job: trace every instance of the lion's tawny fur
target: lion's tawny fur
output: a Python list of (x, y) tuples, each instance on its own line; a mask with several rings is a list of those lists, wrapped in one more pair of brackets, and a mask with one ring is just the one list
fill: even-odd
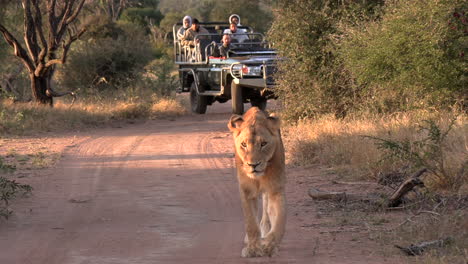
[[(254, 106), (242, 116), (233, 114), (228, 124), (233, 136), (235, 144), (235, 160), (240, 191), (240, 195), (244, 216), (246, 235), (246, 245), (243, 249), (241, 255), (245, 257), (271, 256), (280, 242), (285, 232), (286, 216), (285, 187), (286, 182), (285, 171), (285, 155), (280, 130), (280, 120), (276, 117), (265, 113)], [(262, 217), (259, 225), (257, 218), (257, 209), (259, 196), (262, 195)]]

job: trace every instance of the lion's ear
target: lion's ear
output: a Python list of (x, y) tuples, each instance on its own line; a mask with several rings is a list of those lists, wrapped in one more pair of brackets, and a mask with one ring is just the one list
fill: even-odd
[(279, 134), (281, 123), (280, 118), (278, 117), (274, 114), (270, 114), (268, 118), (268, 126), (271, 132), (276, 135), (278, 132)]
[(231, 132), (233, 132), (240, 128), (241, 125), (244, 121), (242, 117), (243, 116), (237, 115), (232, 115), (228, 124), (228, 128), (229, 128)]

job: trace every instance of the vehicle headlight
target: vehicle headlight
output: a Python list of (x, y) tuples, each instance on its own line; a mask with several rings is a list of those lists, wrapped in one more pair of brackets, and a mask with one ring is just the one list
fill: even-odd
[(252, 66), (242, 65), (242, 74), (248, 76), (261, 76), (262, 74), (262, 67), (260, 66)]
[(263, 70), (262, 66), (249, 66), (242, 64), (234, 64), (236, 65), (232, 65), (231, 72), (236, 78), (241, 78), (241, 76), (262, 76), (263, 72)]

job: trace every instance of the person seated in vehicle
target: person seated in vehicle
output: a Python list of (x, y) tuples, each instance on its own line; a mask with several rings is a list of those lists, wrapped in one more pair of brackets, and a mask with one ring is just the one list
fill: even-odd
[(199, 34), (209, 34), (209, 33), (204, 27), (200, 26), (199, 22), (195, 17), (192, 21), (192, 25), (189, 29), (185, 31), (184, 35), (181, 41), (182, 46), (187, 46), (192, 48), (194, 47), (199, 43), (200, 39), (206, 39), (209, 37), (207, 36), (200, 36), (199, 38), (195, 39), (195, 37)]
[(182, 23), (184, 24), (178, 29), (177, 34), (177, 39), (180, 40), (183, 38), (185, 31), (186, 31), (191, 27), (192, 23), (192, 18), (190, 16), (186, 15), (183, 19)]
[(228, 53), (230, 49), (231, 39), (231, 35), (227, 34), (224, 34), (222, 40), (222, 45), (218, 46), (215, 46), (215, 47), (212, 54), (210, 54), (214, 57), (227, 57)]
[(235, 24), (234, 22), (230, 24), (230, 28), (225, 30), (224, 30), (223, 34), (231, 34), (231, 40), (235, 40), (236, 42), (241, 43), (249, 39), (248, 35), (244, 32), (242, 32), (237, 28), (237, 24)]
[[(237, 27), (241, 27), (242, 25), (240, 23), (240, 16), (236, 14), (232, 14), (231, 16), (230, 14), (229, 20), (229, 24), (234, 23), (235, 23)], [(247, 29), (238, 29), (239, 33), (247, 33)]]

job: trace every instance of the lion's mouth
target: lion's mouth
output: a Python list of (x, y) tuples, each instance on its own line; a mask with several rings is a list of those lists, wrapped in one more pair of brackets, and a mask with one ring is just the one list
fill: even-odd
[(254, 170), (253, 170), (249, 173), (251, 177), (252, 177), (252, 176), (256, 178), (259, 177), (263, 176), (264, 175), (264, 171)]

